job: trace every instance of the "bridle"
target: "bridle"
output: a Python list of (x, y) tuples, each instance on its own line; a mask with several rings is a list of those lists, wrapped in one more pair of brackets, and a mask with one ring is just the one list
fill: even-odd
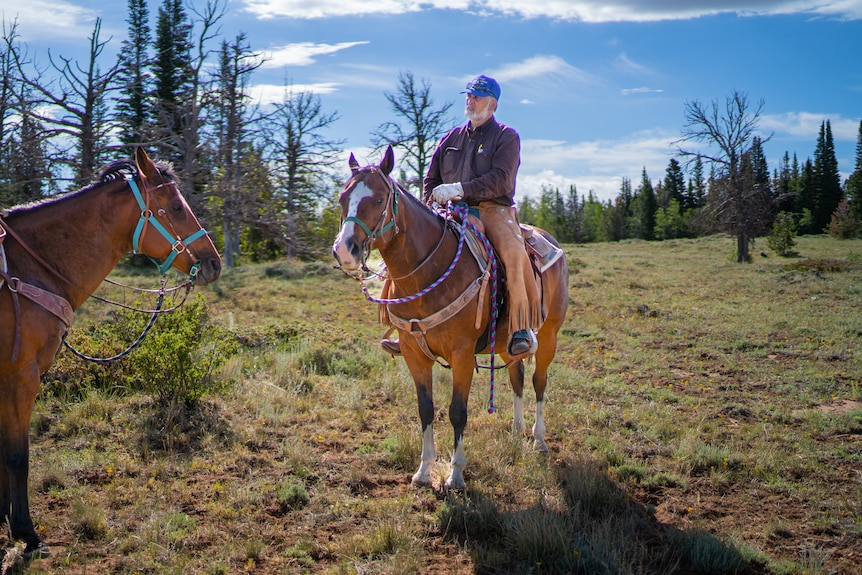
[[(364, 181), (369, 174), (376, 174), (386, 181), (388, 185), (388, 189), (385, 208), (381, 213), (373, 228), (369, 228), (367, 224), (356, 216), (348, 216), (342, 220), (342, 227), (346, 222), (351, 222), (359, 226), (366, 234), (366, 238), (363, 243), (362, 270), (366, 272), (372, 271), (367, 268), (367, 259), (373, 247), (374, 242), (389, 230), (393, 230), (393, 235), (400, 233), (396, 221), (396, 217), (398, 213), (398, 204), (397, 199), (400, 192), (395, 182), (376, 168), (372, 168), (365, 173)], [(344, 189), (356, 184), (353, 180), (347, 184)]]
[[(170, 233), (154, 216), (153, 212), (149, 207), (149, 203), (152, 193), (147, 193), (145, 201), (132, 175), (127, 175), (125, 179), (135, 198), (141, 210), (141, 214), (133, 234), (132, 240), (135, 253), (140, 253), (140, 242), (150, 225), (158, 231), (172, 246), (171, 252), (164, 262), (158, 266), (161, 273), (166, 273), (177, 256), (184, 251), (188, 253), (195, 262), (189, 272), (189, 280), (194, 280), (200, 268), (200, 261), (196, 261), (193, 253), (187, 246), (208, 233), (201, 225), (200, 229), (183, 239), (177, 234), (173, 225), (168, 218), (168, 224), (171, 229)], [(173, 186), (175, 192), (179, 194), (175, 181), (169, 181), (150, 188), (144, 186), (147, 191), (155, 190), (166, 186)], [(156, 201), (159, 215), (165, 216), (166, 212)], [(141, 174), (142, 184), (145, 180)]]

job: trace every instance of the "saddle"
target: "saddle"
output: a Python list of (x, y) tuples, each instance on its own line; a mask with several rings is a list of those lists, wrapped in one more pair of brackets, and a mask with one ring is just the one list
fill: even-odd
[[(474, 298), (479, 297), (479, 314), (484, 307), (483, 301), (487, 297), (490, 277), (490, 258), (483, 238), (475, 233), (468, 226), (468, 231), (465, 235), (465, 244), (483, 272), (457, 299), (444, 308), (426, 318), (420, 319), (407, 319), (399, 317), (390, 311), (388, 304), (380, 304), (378, 308), (379, 322), (390, 327), (381, 343), (385, 351), (393, 355), (400, 355), (400, 349), (397, 344), (386, 339), (397, 328), (404, 329), (415, 336), (426, 356), (446, 367), (428, 348), (424, 335), (427, 331), (452, 317)], [(537, 283), (537, 290), (543, 300), (542, 276), (564, 253), (562, 249), (548, 241), (532, 226), (520, 224), (525, 242), (525, 248), (534, 270), (534, 277)], [(506, 304), (505, 274), (501, 265), (497, 270), (497, 305), (502, 310)], [(490, 338), (490, 327), (476, 343), (476, 354), (486, 348)], [(477, 216), (469, 214), (468, 220), (480, 234), (484, 237), (484, 226)], [(388, 298), (391, 284), (387, 277), (383, 287), (382, 298)], [(448, 223), (458, 233), (464, 224), (450, 219)], [(543, 301), (542, 305), (543, 319), (546, 314)], [(476, 322), (478, 328), (481, 317), (477, 315)]]

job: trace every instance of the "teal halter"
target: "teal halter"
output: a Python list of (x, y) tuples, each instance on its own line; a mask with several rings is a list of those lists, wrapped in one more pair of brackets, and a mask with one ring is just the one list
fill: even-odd
[[(384, 210), (375, 226), (376, 231), (372, 231), (362, 220), (354, 216), (349, 216), (344, 219), (343, 223), (352, 222), (358, 225), (367, 235), (369, 242), (372, 242), (381, 236), (396, 225), (395, 218), (398, 213), (397, 197), (398, 197), (397, 189), (393, 181), (387, 176), (382, 176), (389, 181), (390, 187), (389, 195), (387, 198), (387, 209)], [(387, 216), (389, 213), (389, 221), (381, 226), (381, 224)], [(391, 213), (389, 209), (388, 210), (391, 197)]]
[[(172, 246), (172, 252), (159, 267), (160, 273), (165, 274), (178, 254), (186, 250), (188, 245), (208, 233), (202, 228), (184, 239), (172, 235), (153, 215), (142, 195), (133, 177), (127, 175), (126, 181), (133, 193), (141, 210), (141, 216), (138, 222), (133, 235), (133, 248), (136, 253), (140, 253), (140, 240), (146, 225), (152, 225)], [(190, 279), (194, 280), (200, 268), (200, 262), (195, 262), (189, 272)]]

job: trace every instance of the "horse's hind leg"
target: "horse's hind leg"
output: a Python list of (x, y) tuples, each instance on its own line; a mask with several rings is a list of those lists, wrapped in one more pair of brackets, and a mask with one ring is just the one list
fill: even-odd
[(548, 449), (545, 439), (546, 427), (544, 421), (544, 396), (548, 378), (548, 368), (556, 353), (557, 334), (556, 329), (546, 323), (539, 335), (539, 345), (535, 357), (535, 368), (532, 379), (536, 397), (536, 419), (532, 429), (535, 450), (547, 453)]
[(512, 427), (513, 433), (519, 434), (523, 433), (525, 428), (523, 391), (524, 387), (524, 378), (525, 370), (523, 361), (519, 360), (512, 363), (508, 368), (509, 381), (513, 391), (513, 418)]

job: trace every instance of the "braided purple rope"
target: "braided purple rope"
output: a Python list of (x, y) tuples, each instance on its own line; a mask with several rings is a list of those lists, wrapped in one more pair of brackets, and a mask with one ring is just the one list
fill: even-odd
[(486, 235), (481, 232), (470, 222), (466, 218), (466, 214), (464, 214), (464, 220), (477, 237), (481, 238), (489, 255), (491, 270), (490, 276), (491, 288), (491, 308), (489, 321), (490, 335), (490, 379), (489, 404), (488, 413), (492, 413), (496, 412), (496, 408), (494, 400), (495, 382), (495, 371), (494, 363), (495, 357), (496, 329), (498, 313), (497, 298), (497, 260), (492, 246)]
[[(449, 276), (456, 266), (460, 259), (466, 235), (466, 226), (462, 226), (460, 232), (457, 250), (454, 258), (448, 269), (436, 280), (419, 292), (410, 296), (392, 299), (376, 298), (369, 294), (363, 278), (361, 288), (366, 298), (374, 303), (383, 304), (393, 304), (406, 303), (417, 299), (427, 294), (442, 283)], [(458, 209), (451, 203), (448, 209), (450, 216), (457, 213)]]

